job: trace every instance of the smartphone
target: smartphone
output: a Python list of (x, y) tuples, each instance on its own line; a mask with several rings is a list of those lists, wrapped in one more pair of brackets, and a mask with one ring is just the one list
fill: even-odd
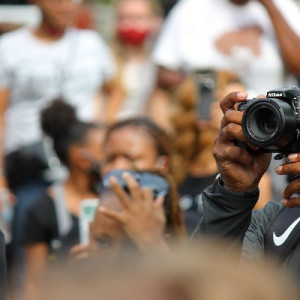
[(197, 89), (197, 116), (198, 120), (208, 120), (210, 117), (210, 107), (213, 102), (217, 100), (215, 95), (216, 91), (217, 79), (216, 71), (212, 69), (202, 69), (200, 70), (196, 70), (193, 74)]
[(84, 199), (80, 202), (79, 215), (79, 234), (80, 244), (83, 245), (88, 245), (89, 243), (89, 230), (90, 224), (94, 219), (95, 214), (100, 202), (98, 198), (92, 198), (90, 199)]

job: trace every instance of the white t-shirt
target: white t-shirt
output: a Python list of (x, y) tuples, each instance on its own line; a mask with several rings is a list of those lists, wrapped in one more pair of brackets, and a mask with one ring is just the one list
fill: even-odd
[(146, 109), (147, 103), (154, 88), (156, 83), (157, 73), (157, 69), (154, 63), (149, 59), (139, 62), (130, 62), (125, 64), (124, 67), (122, 77), (122, 81), (125, 88), (126, 96), (124, 99), (122, 107), (118, 114), (117, 119), (125, 119), (133, 117), (146, 115)]
[[(159, 65), (170, 69), (188, 71), (205, 68), (212, 68), (218, 70), (234, 70), (240, 77), (248, 89), (252, 90), (255, 94), (266, 93), (267, 90), (281, 87), (284, 83), (284, 68), (272, 23), (265, 8), (257, 1), (250, 1), (245, 5), (234, 5), (228, 0), (182, 0), (175, 7), (166, 21), (153, 54), (154, 61)], [(237, 46), (232, 48), (230, 55), (226, 55), (217, 49), (215, 42), (225, 34), (241, 28), (257, 26), (262, 30), (259, 40), (260, 51), (257, 56), (248, 47)], [(299, 8), (292, 0), (273, 0), (276, 5), (293, 29), (300, 35), (300, 15)]]
[(41, 133), (39, 121), (41, 109), (54, 99), (60, 97), (75, 106), (80, 119), (87, 120), (92, 119), (94, 98), (101, 88), (104, 82), (109, 80), (115, 75), (115, 66), (108, 48), (102, 39), (96, 32), (89, 30), (80, 30), (73, 28), (68, 29), (62, 38), (52, 43), (44, 43), (35, 38), (30, 29), (24, 28), (4, 35), (0, 39), (0, 89), (8, 88), (10, 92), (9, 106), (5, 115), (4, 142), (4, 152), (7, 153), (37, 141), (41, 138)]

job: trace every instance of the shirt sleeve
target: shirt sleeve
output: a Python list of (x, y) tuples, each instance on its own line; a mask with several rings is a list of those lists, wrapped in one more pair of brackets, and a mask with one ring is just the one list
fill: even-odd
[(243, 242), (242, 253), (242, 258), (247, 261), (255, 261), (258, 263), (264, 256), (264, 241), (265, 235), (271, 223), (282, 207), (280, 203), (274, 201), (270, 201), (264, 207), (259, 210), (253, 211), (250, 225), (247, 231)]
[(203, 193), (203, 210), (204, 212), (200, 222), (194, 233), (204, 234), (224, 238), (228, 238), (242, 242), (245, 234), (250, 224), (252, 211), (258, 199), (259, 194), (259, 190), (249, 193), (234, 193), (227, 190), (220, 184), (219, 180), (211, 186), (205, 189)]
[(179, 45), (180, 37), (180, 27), (182, 15), (181, 7), (178, 3), (177, 6), (172, 10), (170, 14), (166, 20), (156, 43), (152, 56), (154, 63), (158, 65), (172, 70), (176, 70), (180, 69), (181, 65), (180, 49)]
[(4, 89), (9, 88), (9, 75), (8, 68), (6, 64), (5, 51), (5, 47), (3, 38), (4, 37), (0, 38), (0, 89)]

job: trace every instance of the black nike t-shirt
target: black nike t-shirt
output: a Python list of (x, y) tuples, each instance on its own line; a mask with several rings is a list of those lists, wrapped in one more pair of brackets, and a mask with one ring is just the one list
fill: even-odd
[(79, 243), (79, 234), (78, 217), (72, 215), (72, 225), (71, 229), (67, 235), (63, 237), (59, 237), (58, 225), (54, 202), (52, 198), (47, 194), (39, 199), (30, 207), (26, 216), (23, 237), (23, 244), (45, 243), (48, 244), (50, 253), (57, 259), (65, 259), (68, 255), (70, 248)]

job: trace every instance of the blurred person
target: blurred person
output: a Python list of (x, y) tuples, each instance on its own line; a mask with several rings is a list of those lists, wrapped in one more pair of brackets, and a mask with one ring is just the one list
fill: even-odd
[(163, 11), (164, 17), (167, 17), (172, 9), (178, 1), (179, 0), (162, 0), (161, 3)]
[(74, 108), (61, 100), (55, 100), (52, 104), (42, 110), (41, 117), (42, 130), (53, 139), (54, 144), (54, 148), (60, 160), (68, 168), (68, 176), (64, 182), (55, 184), (49, 187), (46, 193), (32, 204), (29, 208), (26, 216), (24, 228), (23, 239), (25, 256), (25, 299), (36, 299), (35, 293), (40, 281), (41, 277), (47, 266), (48, 262), (57, 261), (64, 263), (68, 254), (69, 249), (74, 245), (79, 243), (79, 238), (78, 217), (81, 200), (88, 198), (98, 198), (96, 186), (99, 180), (99, 166), (103, 158), (102, 145), (104, 137), (105, 129), (104, 125), (94, 123), (78, 121)]
[(146, 115), (145, 107), (156, 84), (157, 69), (150, 56), (153, 44), (162, 22), (161, 18), (160, 7), (155, 1), (139, 0), (119, 0), (116, 5), (116, 18), (114, 43), (112, 47), (118, 66), (118, 73), (119, 79), (125, 92), (125, 97), (121, 101), (115, 112), (115, 119), (124, 119), (137, 116)]
[[(174, 176), (177, 183), (180, 196), (181, 206), (184, 211), (186, 228), (189, 234), (192, 234), (200, 220), (203, 213), (202, 200), (202, 191), (213, 183), (218, 172), (218, 168), (213, 155), (213, 151), (223, 115), (218, 102), (230, 91), (236, 90), (245, 91), (245, 87), (239, 80), (235, 72), (216, 72), (215, 85), (212, 91), (210, 108), (208, 109), (210, 113), (209, 118), (202, 119), (199, 111), (201, 108), (197, 102), (201, 100), (201, 95), (197, 96), (199, 92), (194, 78), (192, 76), (184, 81), (176, 91), (175, 96), (176, 103), (172, 115), (172, 126), (174, 127), (175, 155), (173, 162)], [(259, 209), (272, 199), (271, 184), (270, 174), (266, 173), (260, 185), (260, 198), (254, 209)]]
[(153, 59), (159, 67), (158, 82), (158, 87), (152, 97), (150, 114), (158, 123), (168, 128), (168, 123), (164, 120), (168, 119), (168, 112), (166, 108), (171, 100), (168, 91), (182, 82), (188, 73), (207, 68), (213, 68), (219, 71), (233, 71), (237, 74), (251, 96), (255, 96), (273, 88), (284, 85), (288, 82), (295, 81), (294, 78), (287, 78), (285, 74), (299, 75), (300, 69), (300, 61), (298, 55), (300, 44), (299, 34), (300, 22), (300, 13), (299, 8), (293, 0), (223, 0), (207, 1), (188, 0), (179, 2), (172, 11), (166, 21), (154, 50)]
[(69, 268), (54, 268), (47, 274), (41, 294), (41, 299), (51, 299), (80, 300), (84, 298), (92, 299), (125, 300), (190, 300), (194, 299), (209, 300), (231, 300), (235, 299), (256, 300), (280, 300), (284, 299), (293, 300), (299, 299), (299, 294), (289, 276), (284, 276), (279, 279), (274, 276), (277, 266), (265, 261), (261, 269), (252, 264), (238, 264), (238, 255), (235, 253), (229, 256), (224, 254), (223, 249), (227, 248), (227, 243), (223, 242), (213, 243), (209, 240), (205, 240), (183, 252), (178, 251), (171, 256), (164, 255), (155, 255), (145, 256), (141, 259), (135, 253), (130, 256), (123, 256), (116, 262), (108, 264), (98, 259), (94, 259), (78, 265), (73, 265)]
[[(214, 149), (214, 154), (220, 174), (216, 178), (215, 182), (203, 192), (203, 205), (204, 213), (200, 224), (193, 235), (195, 239), (198, 235), (209, 235), (218, 238), (227, 238), (232, 240), (231, 246), (239, 245), (244, 260), (259, 264), (265, 257), (269, 257), (278, 262), (280, 268), (276, 274), (291, 273), (299, 286), (300, 265), (299, 260), (299, 180), (299, 153), (287, 153), (286, 162), (277, 166), (275, 170), (278, 175), (289, 175), (294, 177), (292, 181), (287, 184), (281, 195), (281, 202), (270, 201), (261, 210), (252, 211), (259, 197), (259, 182), (269, 166), (271, 158), (271, 153), (256, 151), (260, 149), (251, 144), (247, 139), (242, 130), (242, 122), (243, 112), (237, 110), (237, 105), (248, 98), (246, 93), (232, 92), (224, 97), (220, 103), (224, 115), (219, 133)], [(236, 140), (245, 143), (254, 151), (247, 150), (237, 145)], [(231, 249), (223, 249), (227, 251)]]
[(45, 178), (45, 169), (53, 168), (52, 161), (48, 160), (47, 154), (51, 146), (44, 142), (39, 125), (39, 112), (44, 107), (54, 98), (61, 97), (76, 107), (76, 111), (81, 120), (88, 121), (101, 118), (106, 122), (106, 117), (102, 117), (105, 110), (98, 110), (104, 102), (102, 96), (113, 102), (120, 94), (115, 81), (115, 67), (111, 53), (101, 37), (96, 32), (89, 30), (80, 30), (73, 27), (78, 5), (72, 0), (35, 0), (31, 2), (39, 7), (42, 16), (41, 23), (35, 28), (23, 28), (3, 35), (0, 39), (0, 150), (0, 188), (5, 189), (9, 188), (17, 198), (13, 226), (13, 235), (12, 248), (14, 265), (22, 264), (21, 239), (21, 232), (27, 208), (38, 196), (44, 193), (49, 183), (57, 178)]
[(6, 296), (7, 296), (6, 291), (7, 293), (7, 271), (6, 258), (5, 239), (4, 235), (0, 230), (0, 299), (3, 300), (7, 299)]
[(113, 169), (131, 169), (135, 170), (146, 169), (153, 170), (158, 169), (165, 173), (172, 173), (172, 142), (167, 134), (150, 120), (145, 118), (134, 118), (117, 122), (109, 127), (106, 135), (104, 145), (105, 161), (102, 169), (104, 174)]
[(186, 238), (182, 212), (180, 208), (176, 188), (171, 178), (159, 172), (154, 172), (145, 170), (141, 171), (123, 170), (113, 170), (103, 177), (107, 190), (102, 192), (100, 205), (95, 215), (95, 220), (91, 223), (90, 234), (90, 245), (86, 246), (77, 246), (72, 249), (71, 255), (75, 261), (87, 256), (96, 256), (105, 261), (111, 261), (116, 260), (125, 253), (129, 253), (133, 251), (138, 254), (147, 254), (155, 252), (169, 254), (173, 247), (183, 246), (186, 242)]

